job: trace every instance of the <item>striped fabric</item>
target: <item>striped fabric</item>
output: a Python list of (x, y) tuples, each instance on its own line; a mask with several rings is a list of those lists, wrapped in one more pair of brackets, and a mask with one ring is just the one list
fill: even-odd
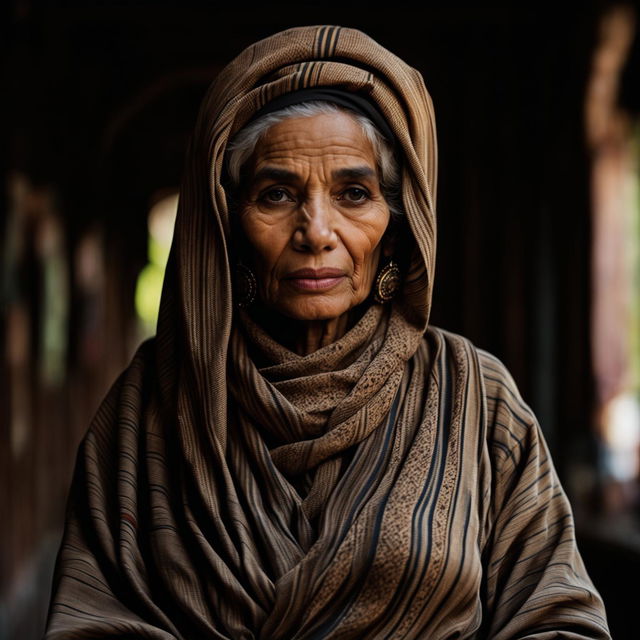
[[(315, 640), (326, 639), (609, 638), (603, 607), (576, 550), (571, 513), (536, 421), (501, 362), (461, 337), (428, 325), (434, 266), (436, 150), (433, 110), (420, 75), (362, 33), (332, 26), (292, 28), (249, 47), (223, 71), (205, 98), (189, 152), (156, 338), (144, 343), (103, 402), (80, 447), (54, 583), (46, 640), (101, 638)], [(400, 298), (389, 308), (371, 303), (355, 326), (337, 341), (303, 358), (274, 342), (245, 312), (233, 311), (230, 255), (233, 244), (221, 180), (226, 143), (262, 105), (282, 93), (314, 85), (337, 85), (369, 95), (392, 126), (403, 152), (403, 201), (414, 249)]]

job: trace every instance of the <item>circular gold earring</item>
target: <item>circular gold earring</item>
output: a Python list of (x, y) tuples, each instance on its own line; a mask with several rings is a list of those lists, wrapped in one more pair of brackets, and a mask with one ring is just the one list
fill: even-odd
[(374, 300), (382, 305), (392, 300), (400, 289), (401, 281), (401, 274), (398, 265), (391, 259), (385, 266), (381, 268), (376, 278), (373, 294)]
[(243, 308), (247, 307), (252, 304), (255, 299), (257, 288), (257, 284), (255, 276), (251, 269), (242, 263), (237, 263), (235, 277), (236, 303), (238, 307)]

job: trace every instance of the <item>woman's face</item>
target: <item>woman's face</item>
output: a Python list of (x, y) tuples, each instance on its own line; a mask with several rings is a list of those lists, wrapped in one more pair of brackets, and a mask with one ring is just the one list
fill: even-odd
[(241, 225), (251, 251), (260, 298), (267, 306), (289, 317), (300, 320), (324, 320), (336, 318), (365, 300), (370, 292), (379, 261), (382, 239), (390, 219), (390, 212), (381, 191), (374, 150), (356, 121), (346, 113), (287, 119), (269, 129), (257, 146), (248, 166), (248, 176), (240, 210)]

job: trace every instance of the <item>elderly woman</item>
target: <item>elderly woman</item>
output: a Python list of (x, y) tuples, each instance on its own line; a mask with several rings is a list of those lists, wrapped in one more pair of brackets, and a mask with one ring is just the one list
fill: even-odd
[(602, 603), (587, 576), (575, 544), (571, 512), (536, 421), (501, 362), (462, 338), (428, 325), (434, 271), (436, 150), (433, 109), (420, 75), (362, 33), (334, 26), (294, 28), (250, 46), (221, 73), (204, 101), (191, 146), (164, 289), (156, 338), (143, 344), (102, 405), (80, 448), (56, 571), (47, 640), (92, 638), (281, 639), (609, 638)]

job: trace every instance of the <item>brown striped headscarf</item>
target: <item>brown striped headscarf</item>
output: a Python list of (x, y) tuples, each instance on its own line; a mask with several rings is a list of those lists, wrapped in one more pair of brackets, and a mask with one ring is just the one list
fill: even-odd
[[(291, 28), (249, 47), (222, 71), (205, 98), (191, 144), (162, 300), (157, 336), (142, 345), (101, 406), (80, 447), (57, 566), (46, 639), (104, 638), (309, 640), (314, 639), (609, 638), (602, 604), (587, 575), (575, 545), (572, 516), (536, 421), (501, 363), (463, 338), (428, 325), (434, 271), (436, 148), (433, 108), (419, 73), (359, 31), (332, 26)], [(234, 310), (231, 282), (233, 239), (222, 175), (226, 145), (263, 105), (284, 93), (315, 86), (333, 86), (368, 97), (388, 121), (402, 154), (402, 201), (414, 247), (400, 297), (390, 307), (372, 303), (345, 336), (307, 356), (298, 356), (277, 343), (251, 318)]]

